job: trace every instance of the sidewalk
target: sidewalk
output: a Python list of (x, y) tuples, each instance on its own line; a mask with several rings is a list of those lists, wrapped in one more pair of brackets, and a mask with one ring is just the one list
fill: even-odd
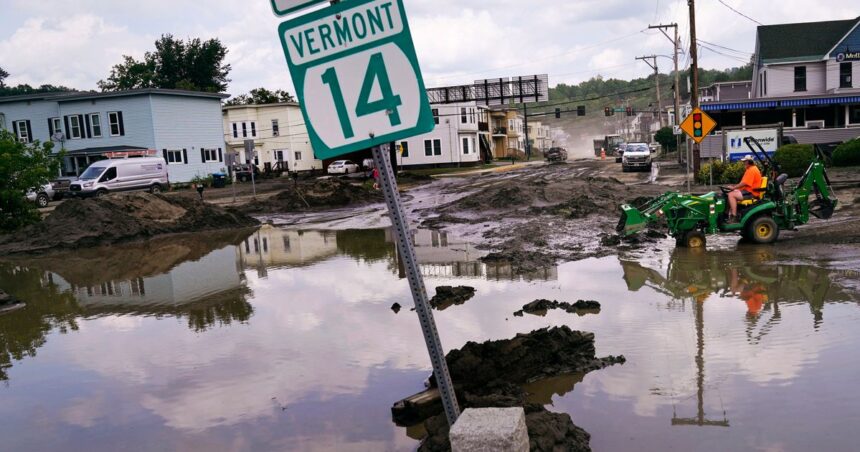
[(522, 162), (511, 165), (512, 164), (500, 164), (493, 168), (488, 168), (471, 171), (467, 171), (445, 174), (433, 175), (434, 178), (455, 178), (506, 172), (521, 169), (532, 166), (546, 165), (546, 161), (529, 161), (527, 162)]

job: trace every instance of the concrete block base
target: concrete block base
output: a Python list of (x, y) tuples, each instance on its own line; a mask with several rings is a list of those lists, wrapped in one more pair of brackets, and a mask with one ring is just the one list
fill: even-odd
[(515, 408), (494, 408), (466, 409), (451, 429), (449, 437), (453, 452), (503, 451), (508, 452), (529, 452), (529, 441), (523, 408), (517, 407)]

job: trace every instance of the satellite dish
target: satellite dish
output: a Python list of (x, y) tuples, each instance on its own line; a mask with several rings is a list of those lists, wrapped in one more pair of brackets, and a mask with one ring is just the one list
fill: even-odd
[(56, 131), (51, 137), (53, 141), (64, 142), (65, 140), (65, 136), (63, 132), (61, 131)]

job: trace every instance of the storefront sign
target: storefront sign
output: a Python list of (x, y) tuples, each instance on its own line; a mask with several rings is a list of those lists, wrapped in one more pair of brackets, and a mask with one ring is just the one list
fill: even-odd
[(860, 51), (856, 52), (843, 52), (837, 53), (836, 58), (836, 62), (853, 61), (860, 61)]
[(755, 138), (761, 145), (765, 151), (772, 157), (779, 146), (779, 129), (775, 128), (771, 129), (762, 129), (730, 130), (725, 132), (726, 148), (728, 160), (732, 162), (738, 161), (747, 155), (753, 154), (744, 142), (744, 138), (749, 137)]

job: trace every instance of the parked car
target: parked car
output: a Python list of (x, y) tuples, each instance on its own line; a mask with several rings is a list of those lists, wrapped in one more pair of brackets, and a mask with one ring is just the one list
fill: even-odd
[(145, 157), (141, 158), (115, 159), (97, 161), (87, 168), (77, 181), (70, 183), (69, 194), (73, 196), (101, 196), (110, 192), (141, 190), (148, 190), (152, 193), (158, 193), (169, 188), (169, 181), (166, 162), (161, 157)]
[(613, 149), (613, 152), (612, 152), (615, 157), (615, 162), (618, 163), (622, 163), (622, 159), (627, 146), (628, 146), (628, 143), (620, 143), (617, 147)]
[(31, 202), (34, 202), (39, 208), (43, 208), (48, 206), (49, 202), (54, 199), (55, 193), (52, 184), (49, 183), (44, 185), (38, 190), (30, 191), (26, 194), (26, 198)]
[(567, 160), (568, 156), (566, 149), (558, 147), (554, 147), (545, 152), (545, 159), (549, 162), (563, 162)]
[(634, 169), (645, 169), (650, 171), (652, 166), (651, 152), (648, 145), (645, 143), (629, 143), (626, 147), (622, 159), (622, 168), (623, 172), (628, 172)]
[(360, 166), (348, 160), (338, 160), (329, 165), (327, 172), (329, 174), (346, 174), (355, 173), (360, 171)]
[(252, 177), (252, 169), (255, 180), (259, 177), (260, 172), (258, 166), (251, 164), (235, 164), (233, 167), (233, 172), (237, 180), (244, 182), (251, 181)]

